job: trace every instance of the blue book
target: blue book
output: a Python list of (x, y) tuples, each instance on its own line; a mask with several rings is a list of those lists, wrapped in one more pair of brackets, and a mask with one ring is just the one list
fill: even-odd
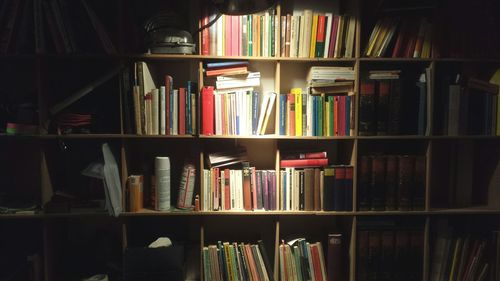
[(345, 134), (346, 136), (350, 136), (350, 125), (351, 117), (350, 119), (351, 111), (351, 96), (346, 96), (346, 100), (345, 105), (346, 106), (345, 111), (346, 115), (345, 118), (346, 122), (345, 131), (346, 129)]
[(255, 91), (253, 91), (252, 94), (252, 133), (253, 135), (257, 135), (257, 131), (259, 114), (259, 93)]
[(223, 68), (241, 66), (248, 66), (250, 62), (246, 61), (226, 61), (224, 62), (219, 62), (207, 63), (206, 66), (207, 69), (219, 68)]
[(287, 98), (286, 94), (282, 94), (278, 96), (280, 97), (279, 104), (279, 119), (280, 117), (279, 126), (279, 134), (284, 136), (285, 134), (286, 136), (286, 106)]

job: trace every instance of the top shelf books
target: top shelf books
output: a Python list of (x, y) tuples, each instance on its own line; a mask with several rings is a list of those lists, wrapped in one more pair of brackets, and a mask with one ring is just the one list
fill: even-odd
[(307, 9), (281, 15), (273, 8), (259, 14), (244, 15), (240, 16), (223, 15), (219, 16), (212, 12), (208, 12), (207, 7), (201, 20), (201, 26), (209, 26), (202, 31), (201, 40), (201, 54), (213, 56), (239, 56), (262, 57), (289, 57), (312, 58), (352, 58), (354, 53), (354, 44), (356, 25), (356, 17), (349, 15), (335, 15), (330, 12), (323, 13)]

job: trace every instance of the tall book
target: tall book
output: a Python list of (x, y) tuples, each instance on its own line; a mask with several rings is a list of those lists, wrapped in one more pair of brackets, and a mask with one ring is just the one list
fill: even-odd
[(202, 135), (214, 135), (214, 88), (211, 86), (204, 86), (201, 93), (202, 109)]
[(327, 264), (327, 271), (328, 281), (344, 281), (343, 259), (342, 248), (343, 247), (342, 242), (342, 234), (328, 234), (328, 241)]
[(373, 135), (375, 131), (375, 85), (374, 81), (370, 80), (366, 80), (361, 82), (360, 94), (359, 115), (359, 128), (358, 134), (361, 136)]

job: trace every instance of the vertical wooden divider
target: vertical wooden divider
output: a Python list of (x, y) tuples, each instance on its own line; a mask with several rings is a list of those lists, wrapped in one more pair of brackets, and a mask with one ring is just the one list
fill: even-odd
[(430, 244), (429, 246), (430, 240), (430, 218), (428, 215), (426, 218), (424, 233), (424, 239), (423, 260), (423, 269), (422, 267), (423, 272), (422, 277), (423, 275), (423, 281), (429, 280), (429, 276), (430, 248)]
[(274, 280), (278, 281), (279, 275), (279, 254), (280, 234), (280, 226), (279, 215), (276, 220), (275, 231), (275, 246), (274, 253), (275, 251), (274, 260)]
[(204, 219), (202, 219), (200, 225), (200, 247), (199, 251), (200, 257), (200, 281), (202, 281), (204, 280), (203, 261), (203, 255), (204, 239), (204, 225)]
[(357, 216), (353, 216), (352, 224), (351, 229), (351, 235), (349, 251), (349, 255), (350, 259), (349, 263), (350, 267), (349, 270), (350, 272), (349, 276), (350, 276), (349, 280), (351, 281), (355, 281), (356, 279), (356, 259), (357, 259), (356, 255), (356, 251), (357, 231)]

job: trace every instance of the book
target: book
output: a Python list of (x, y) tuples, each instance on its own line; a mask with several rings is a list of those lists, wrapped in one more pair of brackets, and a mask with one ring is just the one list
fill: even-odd
[(202, 116), (202, 129), (201, 133), (204, 135), (214, 135), (214, 121), (213, 123), (214, 117), (214, 88), (210, 86), (204, 86), (201, 92)]
[(342, 239), (343, 241), (342, 234), (328, 234), (327, 270), (328, 281), (339, 281), (344, 280), (343, 259), (342, 248), (343, 246)]
[(280, 167), (284, 168), (289, 167), (310, 167), (327, 166), (328, 164), (328, 159), (326, 158), (320, 158), (318, 159), (286, 159), (280, 160)]

